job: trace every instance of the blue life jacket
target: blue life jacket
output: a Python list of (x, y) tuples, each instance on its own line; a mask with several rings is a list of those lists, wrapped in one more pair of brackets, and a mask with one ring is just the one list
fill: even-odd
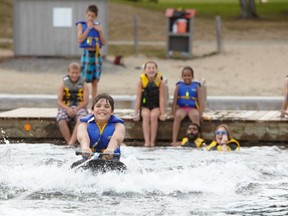
[[(108, 122), (101, 131), (99, 127), (96, 123), (95, 120), (93, 113), (89, 115), (80, 119), (81, 122), (85, 122), (89, 125), (87, 125), (87, 129), (90, 140), (90, 147), (92, 151), (101, 153), (102, 152), (107, 148), (111, 138), (115, 130), (115, 125), (116, 123), (120, 123), (124, 124), (123, 120), (113, 115), (112, 114)], [(120, 153), (120, 147), (119, 147), (113, 152), (116, 153)]]
[[(89, 32), (86, 39), (80, 44), (80, 48), (96, 48), (96, 45), (98, 45), (100, 49), (102, 46), (102, 44), (100, 39), (100, 35), (98, 31), (93, 28)], [(82, 33), (88, 28), (87, 23), (84, 21), (81, 20), (76, 22), (76, 27), (78, 24), (82, 24)]]
[(179, 86), (178, 91), (178, 95), (177, 102), (178, 106), (183, 107), (188, 107), (197, 108), (198, 110), (197, 97), (198, 97), (197, 88), (200, 84), (199, 82), (193, 81), (190, 85), (186, 85), (183, 81), (180, 81), (175, 84)]
[(79, 103), (83, 101), (84, 85), (84, 79), (80, 76), (76, 83), (72, 83), (70, 78), (67, 74), (63, 79), (64, 84), (63, 101), (67, 106), (78, 106)]

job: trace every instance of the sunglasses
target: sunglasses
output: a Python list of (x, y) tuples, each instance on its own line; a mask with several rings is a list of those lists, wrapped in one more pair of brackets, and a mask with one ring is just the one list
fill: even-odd
[(225, 131), (215, 131), (215, 134), (218, 135), (227, 135), (227, 132)]

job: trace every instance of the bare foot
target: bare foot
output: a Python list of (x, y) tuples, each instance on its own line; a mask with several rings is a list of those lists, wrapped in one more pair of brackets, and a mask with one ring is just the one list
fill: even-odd
[(79, 145), (76, 143), (72, 143), (74, 144), (69, 144), (67, 145), (71, 148), (77, 148)]
[(182, 143), (178, 142), (173, 142), (172, 141), (171, 146), (178, 146)]

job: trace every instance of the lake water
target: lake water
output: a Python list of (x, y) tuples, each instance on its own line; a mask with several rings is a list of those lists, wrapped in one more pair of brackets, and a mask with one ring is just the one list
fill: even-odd
[(75, 172), (69, 169), (70, 165), (80, 158), (74, 154), (76, 149), (48, 144), (8, 144), (0, 146), (0, 216), (7, 216), (19, 215), (24, 216), (112, 215), (267, 215), (288, 215), (288, 149), (274, 146), (254, 147), (244, 147), (238, 152), (227, 153), (207, 152), (200, 150), (175, 147), (157, 147), (152, 149), (137, 147), (123, 147), (121, 161), (125, 163), (130, 171), (126, 173), (119, 173), (93, 174), (88, 171)]

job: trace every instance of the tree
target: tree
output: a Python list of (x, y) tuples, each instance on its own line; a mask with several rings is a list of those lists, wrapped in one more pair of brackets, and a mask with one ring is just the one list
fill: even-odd
[(245, 19), (250, 18), (258, 18), (258, 16), (256, 10), (256, 5), (255, 0), (238, 0), (240, 1), (241, 13), (241, 17)]

